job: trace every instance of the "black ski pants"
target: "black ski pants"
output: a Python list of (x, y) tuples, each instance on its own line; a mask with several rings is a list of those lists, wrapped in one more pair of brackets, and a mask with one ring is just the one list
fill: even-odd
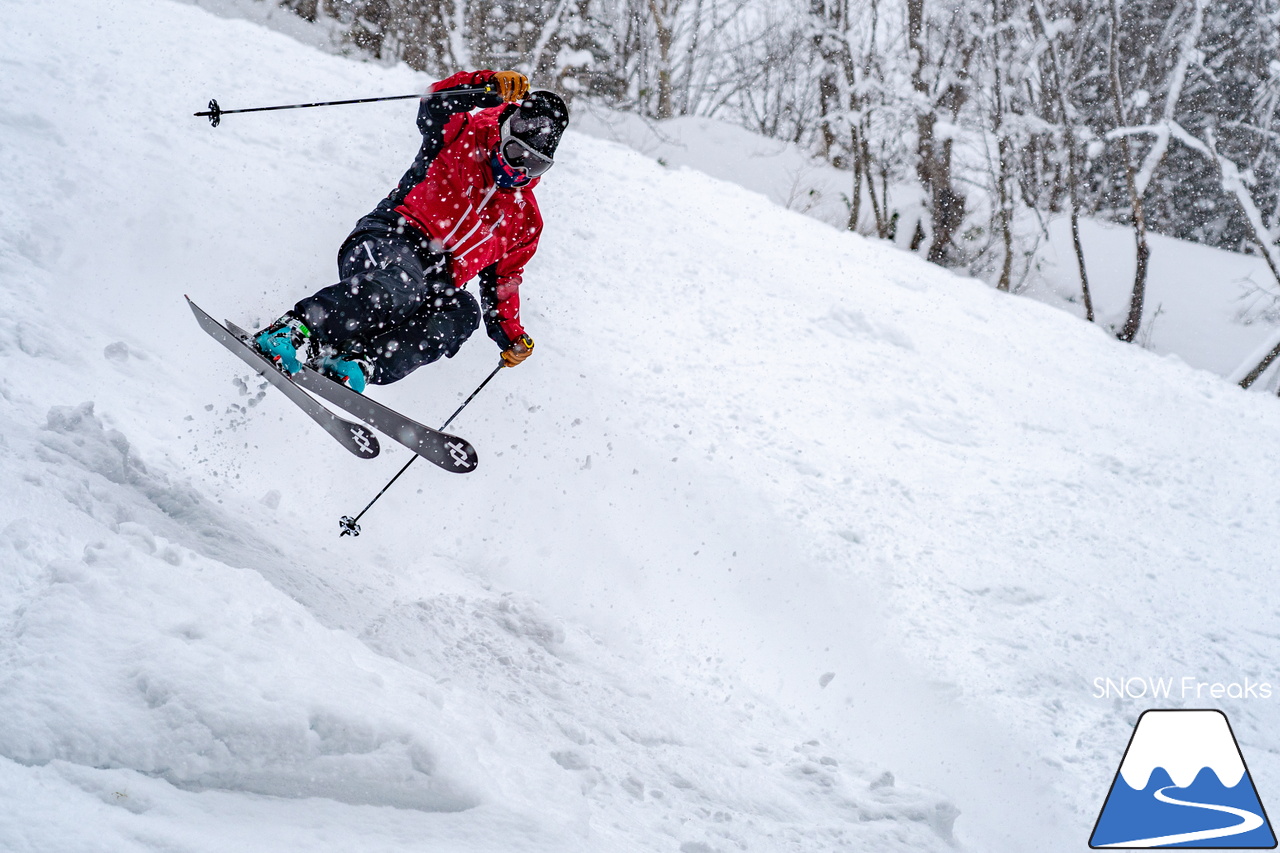
[(410, 237), (392, 232), (388, 234), (361, 234), (359, 239), (348, 241), (339, 258), (340, 281), (295, 304), (294, 313), (309, 327), (315, 341), (342, 351), (363, 354), (374, 367), (370, 382), (387, 385), (407, 376), (410, 372), (443, 356), (452, 358), (479, 325), (481, 311), (474, 296), (454, 286), (448, 267), (448, 257), (416, 245)]

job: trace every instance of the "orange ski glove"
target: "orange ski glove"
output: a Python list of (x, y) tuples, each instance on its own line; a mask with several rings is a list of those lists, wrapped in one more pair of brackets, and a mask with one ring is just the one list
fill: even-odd
[(497, 85), (498, 93), (505, 102), (509, 103), (521, 101), (528, 93), (530, 88), (528, 80), (522, 73), (515, 71), (498, 71), (493, 74), (492, 83)]
[(532, 352), (535, 342), (525, 333), (513, 343), (511, 347), (501, 353), (501, 358), (504, 367), (513, 367), (523, 362)]

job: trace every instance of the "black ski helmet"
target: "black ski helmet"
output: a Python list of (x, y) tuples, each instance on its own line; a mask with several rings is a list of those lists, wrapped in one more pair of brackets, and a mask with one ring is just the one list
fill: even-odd
[(546, 157), (552, 158), (569, 121), (567, 105), (557, 94), (540, 89), (529, 94), (518, 108), (507, 117), (511, 134), (518, 138)]

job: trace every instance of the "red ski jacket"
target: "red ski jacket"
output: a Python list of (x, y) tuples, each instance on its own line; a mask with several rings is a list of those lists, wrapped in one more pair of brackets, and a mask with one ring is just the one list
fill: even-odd
[[(488, 159), (499, 143), (499, 119), (509, 105), (500, 105), (469, 114), (477, 99), (461, 95), (453, 98), (425, 98), (419, 111), (419, 126), (425, 138), (418, 160), (426, 164), (425, 174), (416, 175), (398, 188), (395, 212), (431, 239), (432, 248), (449, 254), (451, 274), (456, 287), (460, 288), (482, 271), (493, 274), (482, 278), (482, 286), (493, 284), (492, 298), (496, 315), (491, 318), (510, 342), (525, 334), (519, 318), (519, 291), (524, 267), (535, 253), (542, 228), (542, 220), (533, 191), (539, 179), (518, 190), (497, 187)], [(492, 71), (461, 72), (433, 85), (433, 93), (484, 85), (494, 76)]]

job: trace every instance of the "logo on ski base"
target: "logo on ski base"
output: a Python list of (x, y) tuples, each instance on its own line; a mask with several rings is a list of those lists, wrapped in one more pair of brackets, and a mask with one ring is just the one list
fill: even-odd
[(464, 445), (460, 442), (446, 442), (445, 447), (449, 449), (450, 455), (454, 463), (455, 467), (461, 467), (465, 468), (470, 467), (470, 462)]
[(1218, 710), (1147, 710), (1138, 720), (1089, 842), (1091, 848), (1151, 848), (1274, 849), (1278, 844), (1226, 716)]
[(368, 454), (373, 453), (372, 445), (366, 433), (361, 429), (354, 427), (351, 430), (353, 440), (361, 452)]

